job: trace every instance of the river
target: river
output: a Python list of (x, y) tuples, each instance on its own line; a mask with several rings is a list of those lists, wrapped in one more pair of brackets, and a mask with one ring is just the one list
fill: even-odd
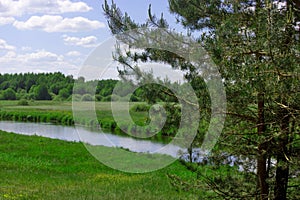
[[(64, 126), (60, 125), (56, 125), (48, 123), (36, 123), (5, 121), (0, 121), (0, 130), (8, 132), (12, 132), (17, 134), (26, 135), (34, 135), (49, 138), (75, 142), (81, 142), (86, 143), (92, 145), (98, 145), (110, 147), (121, 147), (129, 150), (134, 152), (157, 153), (158, 150), (163, 148), (167, 145), (161, 143), (148, 140), (143, 140), (107, 133), (91, 130), (87, 128), (81, 127)], [(178, 157), (178, 152), (184, 150), (177, 146), (172, 145), (168, 145), (168, 149), (164, 153), (173, 157)], [(79, 136), (78, 131), (81, 131)]]
[[(12, 132), (17, 134), (26, 135), (33, 135), (73, 142), (81, 142), (95, 146), (98, 145), (109, 147), (119, 147), (127, 149), (133, 152), (154, 153), (158, 153), (161, 148), (166, 148), (166, 144), (148, 140), (144, 140), (136, 139), (131, 137), (127, 137), (93, 130), (83, 127), (77, 127), (57, 125), (52, 124), (48, 123), (37, 123), (6, 121), (0, 121), (0, 130), (8, 132)], [(234, 165), (238, 165), (240, 171), (244, 171), (243, 163), (247, 162), (249, 167), (251, 168), (246, 171), (255, 171), (255, 160), (244, 158), (240, 158), (236, 156), (224, 155), (223, 164), (232, 166)], [(167, 149), (164, 149), (163, 154), (169, 155), (175, 158), (182, 157), (180, 158), (189, 161), (189, 154), (186, 153), (186, 150), (174, 145), (168, 145)], [(207, 155), (209, 154), (202, 152), (199, 148), (194, 148), (192, 155), (192, 161), (198, 163), (209, 162)], [(79, 130), (80, 134), (77, 134)]]

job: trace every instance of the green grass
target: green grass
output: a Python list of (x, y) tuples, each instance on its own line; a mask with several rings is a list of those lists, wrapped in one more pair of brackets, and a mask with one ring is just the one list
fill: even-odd
[[(114, 170), (102, 164), (89, 154), (85, 148), (81, 143), (68, 142), (44, 138), (36, 136), (24, 136), (0, 131), (0, 174), (1, 180), (0, 195), (0, 199), (34, 200), (35, 199), (99, 199), (141, 199), (145, 200), (150, 199), (197, 199), (197, 195), (181, 190), (177, 190), (172, 186), (167, 174), (172, 174), (180, 177), (184, 180), (189, 180), (194, 178), (194, 174), (185, 169), (178, 161), (164, 169), (150, 173), (140, 174), (131, 174)], [(102, 151), (107, 151), (110, 149), (103, 146)]]
[[(18, 105), (18, 101), (0, 101), (0, 120), (28, 121), (35, 122), (49, 122), (61, 124), (66, 125), (73, 125), (74, 123), (72, 107), (72, 102), (39, 101), (31, 101), (28, 106), (24, 106)], [(116, 125), (111, 109), (111, 102), (96, 102), (95, 107), (97, 120), (105, 130), (116, 131), (121, 131), (116, 129)], [(91, 108), (92, 104), (91, 102), (80, 102), (79, 107), (80, 108), (76, 107), (76, 121), (82, 125), (87, 126), (96, 126), (95, 119), (93, 119), (93, 116), (88, 116), (86, 109)], [(131, 116), (136, 123), (140, 125), (145, 125), (148, 117), (148, 112), (131, 112)], [(126, 113), (125, 106), (121, 106), (120, 113)], [(123, 124), (128, 124), (125, 120)], [(137, 103), (132, 103), (131, 106), (132, 106)], [(82, 115), (80, 112), (82, 109)]]
[[(136, 127), (129, 125), (128, 120), (124, 120), (117, 124), (112, 113), (111, 104), (110, 102), (95, 102), (96, 120), (94, 117), (95, 112), (90, 109), (94, 109), (93, 102), (80, 102), (76, 107), (75, 118), (72, 108), (72, 102), (41, 101), (30, 101), (28, 106), (19, 105), (17, 101), (0, 101), (0, 120), (7, 120), (31, 122), (48, 122), (65, 125), (74, 125), (75, 122), (83, 126), (94, 127), (99, 123), (102, 129), (105, 131), (123, 135), (125, 134), (123, 130), (127, 133), (131, 131), (135, 133)], [(135, 124), (142, 126), (146, 125), (149, 117), (147, 111), (136, 111), (130, 110), (130, 115)], [(164, 137), (160, 131), (159, 133), (149, 139), (164, 142), (168, 142), (171, 137)], [(118, 113), (123, 120), (126, 113), (127, 113), (126, 106), (121, 103), (118, 107)], [(141, 103), (138, 102), (130, 102), (130, 108)], [(147, 137), (147, 131), (143, 130), (144, 137)]]

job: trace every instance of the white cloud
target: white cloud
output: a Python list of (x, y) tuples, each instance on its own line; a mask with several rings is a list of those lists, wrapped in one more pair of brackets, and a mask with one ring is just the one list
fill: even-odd
[(55, 72), (59, 71), (66, 74), (74, 74), (78, 73), (78, 69), (80, 68), (81, 62), (80, 60), (73, 61), (73, 59), (66, 59), (64, 56), (55, 54), (56, 53), (49, 52), (45, 50), (39, 50), (34, 52), (22, 54), (17, 54), (13, 51), (9, 51), (4, 55), (0, 57), (0, 73), (14, 73), (33, 72), (37, 73), (42, 72)]
[(16, 57), (17, 54), (13, 51), (8, 51), (5, 55), (4, 57), (7, 58), (12, 58)]
[(81, 53), (77, 51), (71, 51), (66, 54), (66, 55), (70, 57), (76, 57), (81, 55)]
[(63, 56), (60, 56), (54, 53), (49, 52), (44, 50), (41, 50), (33, 53), (29, 53), (22, 55), (18, 56), (20, 57), (18, 58), (26, 62), (39, 62), (37, 63), (48, 62), (61, 61), (63, 60)]
[(75, 46), (79, 46), (87, 48), (94, 47), (96, 47), (98, 43), (97, 42), (97, 37), (93, 36), (84, 37), (82, 38), (76, 37), (72, 37), (65, 35), (63, 35), (64, 44), (66, 45)]
[(6, 50), (10, 51), (15, 49), (15, 47), (11, 45), (8, 45), (6, 41), (2, 39), (0, 39), (0, 50)]
[(81, 2), (72, 2), (68, 0), (62, 0), (58, 1), (58, 4), (60, 8), (61, 13), (72, 12), (86, 12), (91, 10), (93, 9), (86, 4), (87, 3)]
[(12, 17), (0, 17), (0, 26), (8, 24), (11, 24), (16, 20)]
[(71, 12), (87, 12), (93, 9), (85, 3), (81, 1), (75, 2), (73, 2), (69, 0), (13, 0), (1, 0), (0, 5), (0, 16), (21, 16), (25, 14), (34, 14), (38, 13), (47, 14), (59, 14)]
[(62, 16), (54, 15), (45, 15), (43, 16), (34, 16), (30, 17), (27, 21), (23, 22), (24, 21), (16, 21), (12, 24), (18, 29), (23, 30), (42, 30), (46, 32), (75, 32), (88, 31), (97, 29), (105, 27), (105, 24), (101, 22), (94, 20), (93, 21), (83, 17), (67, 18), (63, 18)]

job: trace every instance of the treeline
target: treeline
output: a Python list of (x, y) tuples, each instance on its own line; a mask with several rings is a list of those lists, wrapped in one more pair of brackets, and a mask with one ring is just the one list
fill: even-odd
[(85, 81), (84, 78), (80, 77), (78, 79), (74, 79), (71, 75), (67, 76), (59, 72), (53, 73), (37, 73), (4, 74), (0, 74), (0, 100), (41, 100), (70, 101), (74, 96), (76, 100), (88, 101), (92, 100), (103, 101), (111, 101), (111, 95), (115, 86), (118, 81), (116, 80)]
[[(141, 101), (146, 101), (150, 103), (153, 103), (157, 101), (176, 102), (177, 99), (166, 94), (172, 92), (166, 88), (159, 84), (147, 84), (138, 88), (134, 91), (132, 91), (133, 86), (131, 82), (123, 82), (117, 85), (120, 81), (111, 79), (105, 80), (96, 80), (88, 81), (81, 77), (75, 79), (72, 75), (67, 76), (59, 72), (53, 73), (40, 73), (0, 74), (0, 100), (43, 100), (66, 101), (71, 101), (72, 99), (76, 101), (115, 101), (122, 100), (126, 101), (129, 99), (134, 102)], [(177, 83), (169, 83), (167, 84), (172, 85), (172, 88), (177, 88), (181, 85)]]

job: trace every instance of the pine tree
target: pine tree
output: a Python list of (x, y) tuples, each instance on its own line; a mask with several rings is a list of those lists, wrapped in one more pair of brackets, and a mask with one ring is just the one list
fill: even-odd
[[(221, 188), (213, 184), (221, 195), (233, 198), (242, 198), (258, 197), (263, 200), (272, 198), (278, 200), (288, 199), (289, 186), (289, 182), (299, 163), (299, 117), (300, 107), (298, 103), (300, 99), (300, 70), (299, 65), (300, 51), (299, 35), (300, 9), (299, 1), (293, 0), (284, 0), (280, 1), (262, 0), (169, 0), (170, 10), (182, 25), (204, 47), (216, 64), (223, 78), (226, 89), (228, 105), (226, 126), (224, 130), (223, 137), (219, 144), (220, 149), (228, 151), (234, 155), (243, 155), (247, 157), (255, 156), (257, 165), (257, 190), (249, 192), (246, 196), (242, 194), (240, 187), (220, 193)], [(149, 20), (144, 24), (136, 24), (127, 14), (123, 14), (114, 3), (110, 6), (106, 1), (103, 7), (108, 20), (109, 26), (113, 34), (117, 34), (140, 27), (170, 28), (163, 16), (157, 19), (151, 12), (151, 6), (149, 10)], [(120, 56), (116, 59), (130, 69), (130, 61), (145, 61), (150, 60), (166, 62), (177, 68), (187, 71), (187, 76), (191, 81), (200, 76), (195, 72), (192, 64), (167, 51), (152, 49), (146, 49), (141, 55), (127, 53), (125, 57)], [(299, 198), (299, 194), (290, 194), (289, 198)], [(276, 161), (275, 168), (272, 167), (272, 160)], [(294, 175), (294, 179), (298, 180), (300, 175)], [(138, 72), (135, 68), (131, 67), (131, 70)], [(240, 193), (239, 197), (235, 193)]]

